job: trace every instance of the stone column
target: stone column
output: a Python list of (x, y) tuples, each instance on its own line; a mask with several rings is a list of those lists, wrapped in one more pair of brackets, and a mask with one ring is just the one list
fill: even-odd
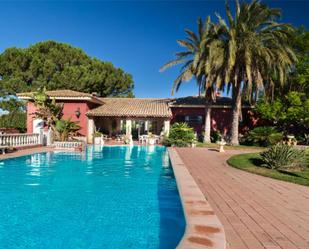
[(88, 117), (88, 123), (87, 127), (88, 125), (87, 136), (87, 143), (92, 144), (93, 144), (93, 135), (95, 131), (95, 127), (94, 120), (92, 117)]
[(132, 132), (132, 120), (126, 120), (126, 134), (127, 136), (131, 136)]
[(170, 127), (170, 120), (165, 120), (164, 123), (164, 133), (167, 137), (169, 135)]
[(148, 134), (149, 125), (149, 121), (147, 119), (145, 122), (145, 132), (146, 130)]
[(205, 108), (205, 128), (204, 139), (204, 143), (210, 143), (211, 141), (210, 136), (211, 138), (211, 108), (207, 106), (207, 108)]
[(116, 131), (119, 135), (121, 131), (121, 120), (117, 118), (116, 120), (117, 124), (117, 125)]

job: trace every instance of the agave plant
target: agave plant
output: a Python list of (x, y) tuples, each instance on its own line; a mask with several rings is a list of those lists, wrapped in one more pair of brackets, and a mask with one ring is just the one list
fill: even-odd
[(273, 169), (292, 168), (298, 166), (302, 166), (303, 161), (305, 156), (305, 152), (306, 151), (297, 149), (292, 146), (285, 144), (278, 144), (273, 146), (269, 149), (268, 150), (261, 153), (260, 154), (262, 159), (266, 164), (267, 167)]

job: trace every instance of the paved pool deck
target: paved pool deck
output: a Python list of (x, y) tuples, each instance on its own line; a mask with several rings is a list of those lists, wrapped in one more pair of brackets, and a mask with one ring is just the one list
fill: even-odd
[(33, 148), (29, 148), (18, 150), (17, 151), (4, 154), (0, 154), (0, 160), (2, 159), (6, 159), (11, 158), (23, 156), (37, 153), (41, 153), (53, 151), (56, 150), (52, 147), (37, 147)]
[(206, 148), (176, 148), (175, 150), (194, 179), (224, 227), (227, 245), (228, 249), (241, 249), (245, 248), (256, 249), (260, 249), (264, 248), (271, 249), (295, 249), (293, 248), (305, 249), (309, 249), (309, 187), (294, 184), (273, 179), (253, 174), (227, 166), (226, 161), (230, 156), (245, 152), (230, 150), (222, 153)]

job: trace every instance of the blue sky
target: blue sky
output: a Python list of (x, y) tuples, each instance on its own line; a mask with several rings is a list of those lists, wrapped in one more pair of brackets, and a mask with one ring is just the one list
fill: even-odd
[[(135, 86), (134, 92), (137, 97), (170, 97), (172, 83), (178, 72), (178, 68), (168, 70), (163, 73), (159, 72), (159, 67), (172, 58), (175, 52), (181, 50), (175, 40), (184, 38), (184, 29), (188, 28), (195, 30), (197, 16), (204, 18), (217, 12), (224, 16), (224, 1), (218, 0), (210, 0), (208, 1), (119, 1), (115, 2), (97, 1), (18, 1), (0, 2), (0, 52), (9, 47), (26, 47), (37, 42), (50, 39), (71, 44), (71, 45), (82, 48), (88, 55), (112, 62), (116, 66), (122, 68), (133, 75)], [(309, 0), (298, 1), (271, 0), (273, 1), (263, 1), (273, 7), (280, 7), (283, 11), (283, 21), (291, 23), (297, 26), (304, 24), (308, 28), (309, 20), (307, 12), (309, 8)], [(175, 96), (184, 96), (197, 94), (195, 82), (185, 83)]]

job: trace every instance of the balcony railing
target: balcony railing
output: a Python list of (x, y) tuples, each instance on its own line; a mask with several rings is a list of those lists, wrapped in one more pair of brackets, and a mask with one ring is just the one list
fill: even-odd
[(0, 147), (21, 147), (26, 146), (37, 145), (42, 144), (40, 137), (40, 134), (28, 134), (24, 133), (26, 134), (0, 134)]

